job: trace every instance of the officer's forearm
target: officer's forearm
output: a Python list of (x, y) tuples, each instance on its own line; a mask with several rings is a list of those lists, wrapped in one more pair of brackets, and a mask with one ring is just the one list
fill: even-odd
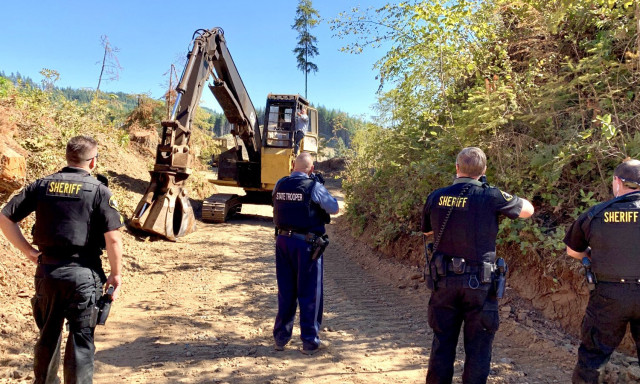
[(28, 255), (30, 251), (34, 249), (31, 245), (25, 238), (22, 233), (17, 223), (11, 221), (8, 217), (3, 214), (0, 214), (0, 228), (8, 241), (22, 252), (27, 255)]
[(566, 251), (569, 256), (578, 260), (582, 260), (583, 257), (589, 257), (590, 255), (591, 254), (587, 251), (589, 250), (582, 252), (578, 252), (567, 246), (567, 247)]
[(110, 275), (120, 275), (122, 267), (122, 238), (121, 234), (119, 230), (113, 230), (104, 234), (105, 238), (106, 248), (110, 266)]

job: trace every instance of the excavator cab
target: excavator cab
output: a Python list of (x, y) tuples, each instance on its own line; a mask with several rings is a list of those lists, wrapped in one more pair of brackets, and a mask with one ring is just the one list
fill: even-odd
[(309, 123), (307, 131), (301, 145), (301, 150), (316, 153), (318, 148), (318, 117), (317, 110), (309, 106), (307, 101), (297, 95), (270, 95), (267, 100), (264, 119), (266, 128), (263, 137), (263, 146), (267, 147), (282, 148), (293, 148), (296, 122), (296, 113), (304, 107), (307, 111), (309, 118)]
[(306, 107), (309, 120), (307, 130), (300, 144), (300, 152), (309, 152), (316, 155), (318, 148), (318, 115), (317, 110), (309, 105), (308, 101), (298, 95), (280, 95), (268, 94), (263, 127), (262, 164), (261, 184), (263, 188), (271, 191), (279, 179), (290, 174), (293, 168), (294, 152), (294, 142), (296, 126), (296, 113)]

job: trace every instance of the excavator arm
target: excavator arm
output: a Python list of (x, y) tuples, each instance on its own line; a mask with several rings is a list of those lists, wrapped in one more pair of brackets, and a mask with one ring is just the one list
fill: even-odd
[[(209, 77), (213, 76), (213, 85), (208, 86), (218, 101), (228, 121), (232, 124), (234, 137), (242, 139), (250, 161), (260, 161), (261, 139), (255, 110), (228, 50), (222, 28), (214, 28), (210, 30), (199, 29), (195, 32), (188, 58), (180, 82), (176, 88), (178, 95), (169, 119), (161, 122), (162, 134), (156, 153), (156, 160), (149, 185), (134, 213), (131, 223), (133, 227), (156, 234), (171, 240), (195, 231), (195, 217), (185, 189), (185, 182), (191, 173), (193, 155), (189, 147), (192, 122), (201, 97), (203, 88)], [(242, 153), (236, 140), (237, 156), (241, 157)]]

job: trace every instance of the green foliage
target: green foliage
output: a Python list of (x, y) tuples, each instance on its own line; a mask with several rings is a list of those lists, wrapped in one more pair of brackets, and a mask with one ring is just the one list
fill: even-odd
[(8, 96), (8, 95), (13, 89), (14, 88), (12, 83), (9, 79), (0, 76), (0, 98), (3, 98)]
[(351, 139), (357, 130), (361, 129), (365, 124), (364, 120), (360, 118), (351, 116), (339, 110), (329, 109), (323, 106), (318, 106), (318, 130), (320, 137), (326, 140), (326, 145), (332, 147), (337, 147), (340, 140), (345, 147), (349, 147), (351, 143)]
[[(79, 134), (90, 134), (98, 138), (101, 145), (108, 146), (122, 144), (123, 130), (114, 125), (111, 118), (109, 102), (104, 100), (97, 100), (91, 103), (82, 104), (64, 97), (61, 93), (45, 86), (45, 91), (26, 82), (18, 84), (9, 94), (0, 93), (0, 103), (21, 111), (21, 118), (18, 124), (19, 130), (15, 132), (15, 137), (21, 146), (31, 153), (27, 158), (28, 179), (33, 180), (56, 171), (66, 164), (65, 157), (66, 143), (70, 138)], [(0, 84), (6, 84), (1, 79)]]
[(449, 184), (454, 173), (455, 156), (462, 147), (480, 146), (488, 154), (488, 176), (490, 183), (534, 201), (537, 213), (533, 221), (506, 221), (501, 224), (501, 243), (517, 244), (523, 252), (533, 252), (541, 256), (551, 256), (565, 248), (561, 240), (567, 225), (589, 206), (609, 198), (612, 170), (624, 157), (640, 157), (640, 104), (636, 99), (640, 88), (640, 64), (637, 16), (640, 12), (638, 3), (594, 0), (548, 2), (543, 0), (503, 0), (461, 1), (432, 0), (395, 3), (376, 9), (355, 9), (331, 21), (336, 36), (349, 39), (343, 50), (354, 53), (373, 47), (386, 47), (386, 54), (376, 63), (381, 83), (377, 121), (353, 136), (351, 158), (344, 185), (348, 200), (347, 216), (356, 228), (368, 230), (380, 244), (388, 243), (402, 235), (418, 231), (421, 208), (428, 194), (436, 188)]
[(195, 149), (195, 151), (199, 157), (205, 164), (211, 162), (214, 155), (219, 155), (221, 152), (218, 142), (213, 139), (213, 131), (210, 122), (213, 116), (209, 111), (199, 107), (196, 112), (193, 122), (193, 127), (191, 141), (191, 147)]

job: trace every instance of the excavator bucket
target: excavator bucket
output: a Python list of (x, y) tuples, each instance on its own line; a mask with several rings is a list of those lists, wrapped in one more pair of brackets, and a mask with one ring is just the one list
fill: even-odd
[(171, 241), (195, 231), (196, 227), (196, 222), (193, 210), (183, 184), (187, 175), (166, 173), (157, 173), (152, 171), (150, 184), (138, 205), (130, 224), (136, 228), (159, 235)]

